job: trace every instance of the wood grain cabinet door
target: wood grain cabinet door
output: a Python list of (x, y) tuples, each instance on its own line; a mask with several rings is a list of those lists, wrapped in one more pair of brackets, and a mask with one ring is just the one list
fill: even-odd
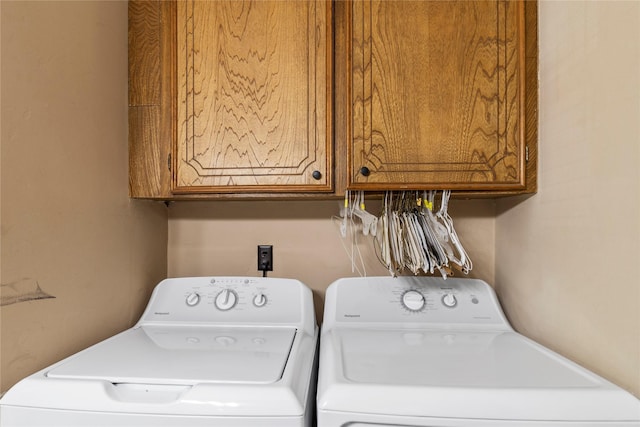
[(173, 164), (174, 168), (172, 187), (173, 193), (275, 192), (332, 192), (331, 85), (331, 1), (252, 1), (230, 0), (226, 1), (177, 1), (177, 125)]
[(350, 9), (350, 71), (351, 141), (348, 145), (349, 170), (347, 186), (352, 189), (446, 188), (456, 190), (521, 190), (525, 188), (524, 93), (524, 2), (484, 0), (468, 1), (415, 1), (353, 0)]

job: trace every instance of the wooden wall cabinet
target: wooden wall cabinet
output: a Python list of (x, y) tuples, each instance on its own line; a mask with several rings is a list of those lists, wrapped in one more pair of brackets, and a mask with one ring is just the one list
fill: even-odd
[(527, 139), (527, 97), (535, 88), (535, 75), (527, 76), (525, 1), (484, 0), (470, 1), (401, 1), (368, 0), (356, 1), (346, 11), (350, 28), (350, 96), (351, 138), (348, 147), (348, 188), (361, 190), (430, 188), (469, 191), (525, 191), (535, 185), (534, 176), (527, 176), (527, 162), (532, 160), (534, 142)]
[[(130, 98), (131, 194), (135, 197), (171, 198), (177, 195), (217, 193), (333, 192), (333, 152), (331, 125), (332, 76), (331, 3), (322, 0), (304, 1), (239, 1), (235, 0), (166, 2), (138, 0), (129, 2)], [(147, 99), (137, 99), (135, 94), (144, 91)]]
[(537, 3), (533, 1), (404, 1), (364, 0), (342, 1), (178, 1), (137, 0), (129, 2), (130, 98), (130, 196), (163, 199), (258, 197), (313, 198), (341, 197), (346, 189), (377, 191), (392, 189), (452, 189), (469, 196), (494, 196), (535, 192), (537, 162)]

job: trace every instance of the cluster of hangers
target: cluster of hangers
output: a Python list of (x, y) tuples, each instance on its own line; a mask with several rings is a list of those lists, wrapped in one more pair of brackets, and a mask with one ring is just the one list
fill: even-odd
[(448, 212), (448, 204), (451, 192), (445, 189), (441, 194), (439, 207), (436, 207), (436, 191), (415, 192), (411, 191), (395, 192), (387, 192), (384, 197), (383, 211), (379, 219), (381, 232), (378, 236), (381, 262), (395, 275), (401, 273), (406, 269), (415, 274), (439, 272), (443, 277), (447, 277), (451, 267), (456, 266), (466, 275), (472, 268), (472, 262), (462, 245), (455, 230), (452, 219)]
[[(361, 222), (363, 234), (373, 236), (376, 242), (379, 261), (395, 276), (408, 270), (414, 274), (429, 273), (439, 273), (445, 278), (452, 273), (452, 266), (467, 274), (472, 268), (472, 262), (459, 239), (448, 211), (448, 205), (451, 194), (449, 190), (439, 191), (429, 191), (415, 191), (385, 192), (383, 202), (382, 211), (379, 218), (365, 210), (364, 192), (347, 192), (344, 205), (340, 213), (341, 219), (340, 229), (342, 236), (346, 237), (349, 224), (354, 224), (356, 219)], [(353, 244), (352, 246), (351, 262), (354, 263)]]

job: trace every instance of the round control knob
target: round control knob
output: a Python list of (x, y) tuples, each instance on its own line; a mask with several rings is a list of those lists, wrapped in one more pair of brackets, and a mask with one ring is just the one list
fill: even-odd
[(237, 294), (232, 290), (228, 289), (224, 289), (216, 296), (215, 303), (216, 308), (222, 311), (227, 311), (234, 307), (237, 302)]
[(197, 292), (192, 292), (187, 296), (185, 301), (187, 306), (192, 307), (196, 306), (200, 301), (200, 296)]
[(267, 298), (265, 294), (261, 293), (258, 293), (258, 294), (254, 296), (253, 303), (255, 306), (259, 308), (265, 306), (267, 302)]
[(442, 297), (442, 303), (447, 307), (452, 308), (456, 306), (457, 304), (457, 300), (454, 294), (448, 293)]
[(425, 300), (423, 295), (419, 292), (414, 290), (409, 290), (403, 294), (402, 299), (402, 303), (404, 307), (411, 311), (419, 311), (423, 308), (425, 304)]

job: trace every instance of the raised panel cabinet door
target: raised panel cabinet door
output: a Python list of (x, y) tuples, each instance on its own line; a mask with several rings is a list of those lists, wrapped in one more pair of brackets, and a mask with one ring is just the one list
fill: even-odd
[(189, 193), (331, 191), (333, 185), (331, 160), (332, 150), (331, 127), (331, 1), (251, 1), (231, 0), (227, 1), (177, 1), (177, 137), (174, 160), (173, 193)]
[(525, 188), (525, 147), (523, 133), (524, 101), (523, 95), (524, 61), (524, 1), (398, 1), (354, 0), (349, 8), (351, 26), (350, 91), (351, 142), (348, 146), (348, 188), (361, 190), (446, 188), (456, 190), (520, 190)]

